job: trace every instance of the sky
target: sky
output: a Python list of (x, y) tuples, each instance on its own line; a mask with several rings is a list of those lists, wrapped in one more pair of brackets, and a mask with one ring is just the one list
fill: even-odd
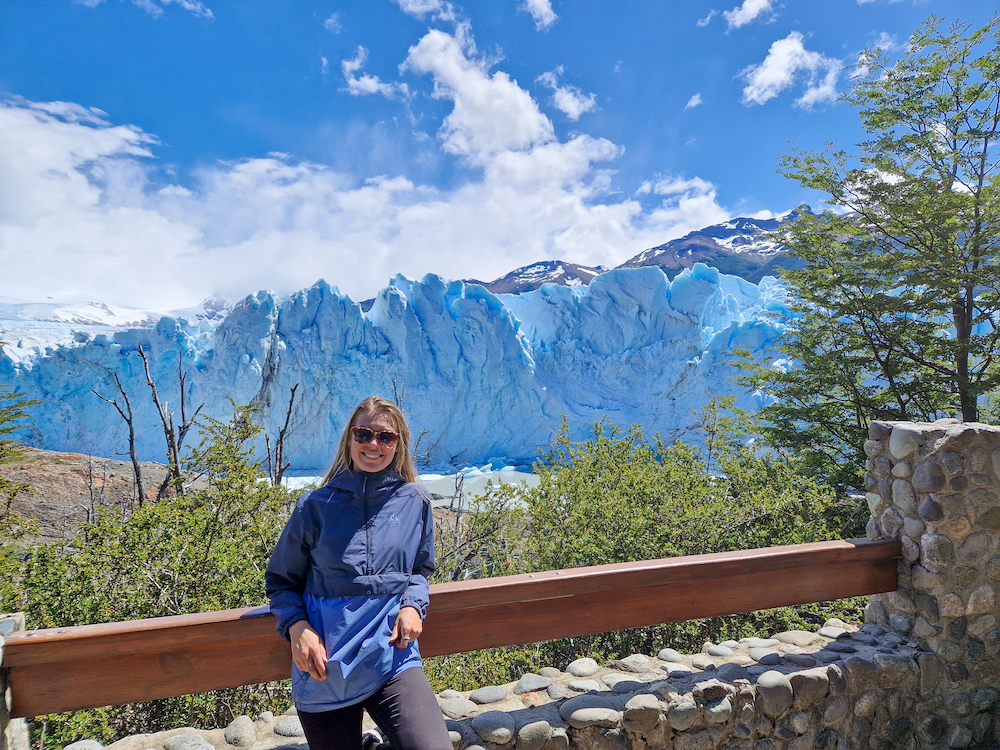
[(837, 98), (849, 83), (859, 51), (876, 46), (898, 55), (910, 35), (930, 14), (985, 24), (996, 4), (974, 0), (728, 0), (617, 0), (340, 0), (5, 0), (0, 21), (0, 301), (90, 301), (160, 311), (188, 308), (213, 295), (236, 299), (264, 288), (285, 295), (324, 279), (357, 300), (370, 298), (396, 274), (492, 280), (518, 267), (548, 258), (612, 268), (648, 248), (735, 216), (772, 217), (803, 203), (819, 206), (823, 198), (776, 173), (779, 158), (793, 148), (818, 149), (831, 140), (847, 148), (863, 139), (856, 111)]

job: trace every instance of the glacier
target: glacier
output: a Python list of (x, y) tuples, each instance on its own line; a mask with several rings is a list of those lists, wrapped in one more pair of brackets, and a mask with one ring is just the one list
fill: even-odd
[(658, 266), (608, 271), (579, 287), (550, 284), (522, 294), (492, 294), (481, 286), (429, 275), (418, 281), (397, 275), (377, 296), (368, 313), (325, 280), (284, 298), (263, 290), (240, 301), (221, 321), (163, 316), (153, 326), (100, 331), (95, 327), (75, 331), (72, 341), (11, 355), (8, 350), (17, 343), (9, 330), (0, 365), (0, 382), (43, 402), (30, 408), (30, 424), (18, 435), (27, 445), (110, 457), (128, 452), (126, 427), (115, 410), (92, 393), (92, 389), (112, 399), (118, 394), (111, 375), (117, 371), (135, 411), (137, 450), (142, 460), (164, 460), (165, 450), (160, 420), (150, 399), (138, 347), (147, 352), (160, 396), (175, 412), (179, 402), (177, 362), (186, 374), (188, 411), (204, 402), (203, 414), (225, 419), (234, 403), (259, 402), (264, 430), (273, 437), (284, 420), (290, 386), (299, 384), (285, 451), (294, 471), (322, 471), (329, 463), (348, 413), (360, 399), (375, 392), (399, 399), (411, 422), (423, 471), (448, 470), (468, 465), (519, 466), (532, 464), (565, 418), (573, 437), (584, 438), (605, 416), (613, 425), (640, 425), (648, 436), (658, 432), (664, 440), (697, 440), (695, 414), (712, 396), (735, 395), (741, 408), (759, 409), (762, 395), (746, 393), (731, 381), (730, 351), (741, 346), (761, 357), (773, 356), (789, 317), (785, 288), (771, 276), (755, 284), (699, 263), (670, 280)]

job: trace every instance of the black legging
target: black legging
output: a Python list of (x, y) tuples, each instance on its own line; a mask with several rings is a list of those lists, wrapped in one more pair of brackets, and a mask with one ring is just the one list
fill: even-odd
[(360, 750), (362, 734), (362, 712), (366, 709), (394, 750), (453, 750), (441, 711), (428, 680), (421, 668), (410, 668), (392, 678), (373, 694), (361, 702), (339, 709), (315, 713), (297, 712), (311, 750)]

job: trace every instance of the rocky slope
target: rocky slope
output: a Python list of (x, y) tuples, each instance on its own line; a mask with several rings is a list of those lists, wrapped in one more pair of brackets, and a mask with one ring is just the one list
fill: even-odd
[[(128, 462), (73, 453), (24, 448), (21, 458), (0, 467), (0, 473), (12, 482), (28, 484), (30, 489), (15, 496), (12, 508), (16, 513), (36, 519), (39, 534), (30, 541), (52, 542), (72, 539), (77, 528), (102, 508), (117, 508), (135, 501), (136, 495), (132, 464)], [(143, 461), (141, 465), (147, 500), (155, 499), (156, 491), (167, 472), (163, 464)]]

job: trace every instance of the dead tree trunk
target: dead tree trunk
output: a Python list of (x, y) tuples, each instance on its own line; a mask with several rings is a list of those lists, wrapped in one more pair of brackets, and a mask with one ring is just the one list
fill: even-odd
[(156, 385), (150, 370), (148, 358), (140, 344), (138, 353), (143, 362), (147, 385), (151, 388), (152, 399), (160, 416), (167, 446), (168, 462), (168, 472), (158, 491), (157, 499), (162, 498), (172, 483), (178, 496), (184, 494), (183, 480), (181, 472), (180, 453), (187, 434), (204, 404), (201, 404), (188, 419), (186, 412), (186, 401), (185, 388), (186, 374), (182, 369), (182, 355), (178, 350), (178, 366), (177, 370), (180, 389), (180, 428), (175, 427), (173, 413), (168, 411), (168, 403), (160, 401)]
[(116, 371), (112, 371), (112, 375), (124, 403), (124, 408), (115, 400), (109, 399), (92, 389), (92, 392), (104, 401), (114, 406), (125, 422), (128, 428), (128, 434), (129, 452), (133, 468), (136, 487), (138, 504), (141, 509), (145, 499), (145, 495), (140, 465), (135, 448), (135, 434), (132, 409), (128, 398)]
[(272, 485), (276, 487), (280, 485), (285, 471), (292, 464), (284, 461), (284, 445), (290, 422), (296, 391), (300, 384), (297, 383), (290, 388), (290, 394), (284, 424), (277, 436), (273, 453), (273, 462), (269, 439), (265, 434), (265, 443), (267, 451), (268, 467), (268, 472)]

